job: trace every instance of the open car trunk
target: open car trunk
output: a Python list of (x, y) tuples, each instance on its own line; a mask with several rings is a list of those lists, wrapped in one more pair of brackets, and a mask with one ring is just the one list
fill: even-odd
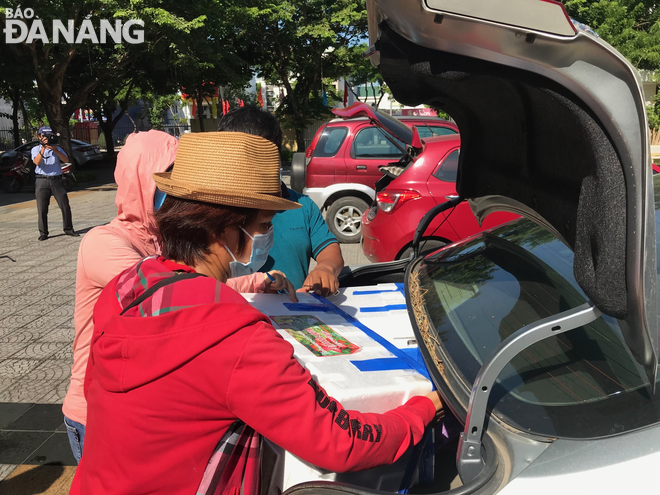
[[(488, 419), (487, 400), (502, 368), (528, 347), (553, 335), (587, 326), (602, 314), (617, 319), (624, 346), (638, 363), (643, 382), (655, 389), (658, 359), (658, 338), (654, 204), (646, 114), (639, 78), (633, 67), (616, 51), (591, 31), (573, 24), (560, 3), (549, 0), (368, 0), (372, 62), (378, 67), (397, 101), (413, 106), (424, 104), (447, 111), (458, 125), (461, 136), (461, 150), (456, 187), (461, 198), (468, 201), (478, 220), (497, 210), (514, 212), (536, 223), (571, 250), (573, 277), (585, 299), (581, 304), (514, 328), (476, 370), (474, 382), (465, 389), (470, 404), (452, 410), (466, 423), (457, 454), (457, 466), (465, 484), (459, 493), (495, 492), (501, 480), (485, 483), (485, 479), (516, 476), (540, 453), (529, 450), (534, 441), (540, 450), (554, 441), (551, 435), (531, 440), (523, 435), (518, 439), (527, 445), (494, 447), (484, 425), (497, 429), (499, 422)], [(290, 488), (289, 493), (375, 493), (363, 488), (314, 484)], [(443, 365), (433, 359), (435, 349), (423, 348), (425, 362), (443, 396), (456, 395), (443, 381)], [(494, 473), (498, 449), (525, 453), (516, 462), (518, 471), (500, 465)], [(406, 282), (408, 309), (415, 327), (415, 318), (411, 311), (410, 274), (425, 262), (419, 258), (411, 263)], [(515, 256), (518, 250), (492, 239), (492, 251)], [(528, 267), (539, 273), (541, 267), (530, 257)], [(451, 247), (434, 258), (441, 265)], [(361, 286), (371, 274), (363, 272)], [(510, 266), (510, 274), (520, 267)]]
[(370, 33), (379, 37), (374, 58), (396, 99), (408, 105), (428, 104), (446, 110), (459, 125), (462, 142), (457, 184), (458, 195), (469, 201), (478, 219), (495, 210), (513, 211), (539, 223), (562, 239), (575, 253), (574, 273), (577, 281), (599, 310), (622, 321), (627, 344), (645, 370), (650, 383), (655, 384), (658, 353), (655, 271), (655, 249), (650, 158), (644, 103), (637, 74), (624, 58), (596, 36), (574, 29), (561, 7), (548, 13), (540, 0), (524, 1), (524, 17), (517, 14), (501, 1), (487, 19), (479, 19), (479, 2), (460, 2), (460, 10), (452, 0), (428, 0), (421, 3), (411, 0), (402, 2), (378, 1), (372, 3), (371, 19), (380, 22), (377, 28), (371, 24)]

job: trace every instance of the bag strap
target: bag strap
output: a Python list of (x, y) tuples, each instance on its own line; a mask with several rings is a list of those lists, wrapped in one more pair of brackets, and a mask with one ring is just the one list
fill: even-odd
[(199, 277), (205, 277), (205, 275), (198, 273), (176, 272), (175, 274), (155, 284), (141, 295), (132, 301), (120, 314), (121, 316), (130, 309), (137, 306), (150, 297), (158, 290), (166, 286), (182, 280), (191, 279)]

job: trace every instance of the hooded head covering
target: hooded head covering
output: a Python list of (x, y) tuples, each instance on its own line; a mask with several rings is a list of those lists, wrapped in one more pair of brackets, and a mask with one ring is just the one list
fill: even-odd
[(161, 253), (153, 212), (154, 198), (156, 187), (153, 177), (154, 173), (165, 172), (174, 161), (179, 141), (174, 137), (162, 131), (151, 130), (129, 135), (118, 156), (115, 172), (115, 180), (118, 186), (115, 202), (118, 210), (116, 218), (111, 221), (110, 226), (116, 229), (134, 245), (144, 256)]

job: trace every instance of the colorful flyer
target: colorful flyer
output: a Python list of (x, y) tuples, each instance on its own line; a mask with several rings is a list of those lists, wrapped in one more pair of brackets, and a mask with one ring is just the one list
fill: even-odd
[(352, 354), (358, 351), (359, 347), (340, 335), (331, 328), (316, 317), (311, 315), (290, 315), (286, 316), (270, 316), (276, 327), (284, 330), (317, 356), (328, 356), (348, 354)]

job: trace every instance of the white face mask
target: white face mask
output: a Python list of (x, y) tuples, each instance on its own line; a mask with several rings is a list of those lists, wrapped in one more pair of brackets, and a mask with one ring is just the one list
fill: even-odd
[(243, 263), (237, 260), (229, 248), (225, 244), (225, 247), (234, 260), (230, 264), (230, 278), (238, 277), (252, 274), (258, 271), (267, 261), (269, 252), (274, 243), (273, 227), (271, 226), (266, 234), (258, 234), (253, 237), (241, 227), (241, 230), (252, 239), (251, 256), (249, 262)]

